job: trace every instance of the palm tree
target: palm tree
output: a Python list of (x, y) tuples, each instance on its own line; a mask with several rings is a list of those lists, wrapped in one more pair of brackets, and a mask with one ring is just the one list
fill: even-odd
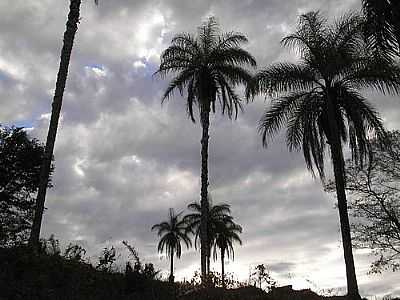
[(366, 18), (366, 34), (373, 47), (378, 49), (383, 50), (382, 54), (391, 56), (395, 55), (400, 56), (400, 2), (393, 0), (362, 0), (363, 11)]
[[(37, 252), (39, 245), (39, 240), (43, 215), (46, 195), (51, 167), (56, 136), (58, 127), (58, 123), (62, 105), (63, 95), (67, 78), (70, 59), (76, 31), (77, 31), (80, 17), (80, 10), (81, 0), (71, 0), (70, 3), (68, 18), (66, 25), (66, 30), (64, 34), (63, 45), (61, 52), (61, 56), (52, 106), (52, 111), (45, 148), (45, 153), (43, 158), (39, 180), (39, 187), (35, 207), (35, 212), (29, 240), (29, 247), (35, 252)], [(98, 0), (94, 0), (95, 4), (98, 5)]]
[(188, 114), (191, 120), (195, 123), (194, 112), (194, 106), (198, 107), (200, 114), (200, 121), (202, 126), (201, 151), (201, 202), (202, 206), (201, 237), (201, 267), (202, 275), (206, 275), (207, 232), (207, 217), (208, 171), (208, 155), (209, 125), (210, 111), (215, 112), (216, 102), (220, 103), (222, 114), (226, 113), (229, 118), (237, 117), (238, 110), (242, 109), (241, 100), (233, 88), (240, 84), (247, 84), (251, 79), (251, 75), (244, 67), (248, 65), (255, 67), (256, 62), (252, 55), (239, 46), (248, 41), (244, 35), (235, 32), (221, 33), (215, 19), (211, 17), (199, 28), (196, 36), (186, 33), (177, 34), (172, 40), (171, 45), (162, 53), (160, 67), (156, 73), (164, 77), (172, 72), (177, 73), (165, 91), (162, 101), (171, 97), (177, 89), (183, 97), (185, 89), (187, 91), (186, 102)]
[(187, 248), (191, 247), (191, 241), (188, 235), (190, 232), (185, 221), (181, 217), (182, 213), (176, 214), (172, 207), (169, 211), (169, 220), (161, 223), (154, 225), (151, 230), (158, 230), (158, 236), (161, 238), (158, 245), (158, 251), (161, 253), (165, 252), (170, 259), (170, 272), (169, 281), (172, 282), (174, 281), (173, 268), (174, 268), (173, 259), (175, 254), (177, 258), (180, 258), (182, 251), (181, 242), (183, 241)]
[(329, 145), (334, 172), (346, 269), (348, 294), (358, 299), (359, 295), (353, 257), (345, 189), (345, 180), (343, 150), (343, 144), (348, 142), (354, 161), (362, 165), (369, 151), (368, 135), (375, 135), (382, 143), (386, 135), (382, 122), (377, 113), (360, 92), (362, 88), (371, 88), (381, 92), (398, 93), (400, 85), (399, 67), (382, 58), (371, 59), (361, 30), (361, 18), (356, 15), (345, 15), (330, 26), (318, 12), (311, 12), (301, 16), (296, 32), (285, 37), (282, 41), (282, 45), (294, 48), (300, 56), (299, 63), (277, 63), (258, 73), (255, 77), (252, 85), (247, 92), (250, 97), (260, 93), (266, 93), (274, 97), (271, 104), (260, 121), (259, 127), (264, 146), (268, 146), (268, 140), (278, 132), (283, 126), (287, 127), (286, 140), (289, 150), (298, 150), (302, 148), (307, 168), (312, 171), (315, 166), (323, 182), (324, 178), (324, 157), (326, 145)]
[[(230, 214), (230, 205), (226, 204), (213, 205), (212, 200), (210, 195), (208, 195), (207, 200), (207, 206), (209, 209), (207, 215), (207, 237), (208, 235), (207, 243), (208, 241), (207, 247), (208, 251), (206, 254), (206, 275), (209, 275), (210, 271), (210, 256), (211, 248), (215, 240), (217, 232), (217, 229), (228, 224), (233, 223), (233, 218)], [(195, 202), (188, 205), (188, 209), (193, 212), (184, 217), (184, 219), (195, 236), (195, 247), (197, 248), (199, 237), (201, 237), (202, 206), (199, 202)]]
[(242, 241), (238, 235), (242, 233), (242, 227), (239, 225), (232, 222), (222, 222), (217, 225), (214, 244), (214, 259), (217, 260), (217, 250), (220, 249), (222, 285), (224, 289), (226, 287), (225, 282), (225, 273), (224, 264), (225, 254), (229, 259), (230, 257), (234, 258), (234, 252), (233, 243), (237, 242), (242, 246)]

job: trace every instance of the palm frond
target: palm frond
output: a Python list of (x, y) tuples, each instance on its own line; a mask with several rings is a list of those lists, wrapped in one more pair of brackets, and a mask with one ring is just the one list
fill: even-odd
[(382, 93), (386, 94), (386, 93), (394, 95), (400, 93), (400, 69), (399, 65), (384, 58), (380, 57), (373, 57), (373, 59), (369, 58), (363, 60), (358, 64), (354, 66), (342, 80), (343, 83), (358, 89), (372, 88)]
[(259, 123), (258, 129), (262, 136), (263, 145), (266, 147), (268, 146), (268, 139), (272, 138), (286, 123), (301, 104), (301, 103), (314, 95), (314, 92), (297, 92), (284, 97), (272, 100), (270, 107), (266, 109)]
[(382, 0), (362, 0), (363, 11), (366, 18), (364, 31), (368, 39), (368, 43), (373, 49), (377, 49), (381, 54), (390, 59), (400, 54), (400, 23), (399, 19), (400, 15), (400, 5), (398, 1)]
[(158, 252), (162, 253), (165, 252), (167, 256), (172, 257), (170, 256), (175, 254), (179, 258), (181, 255), (181, 241), (183, 241), (188, 248), (192, 246), (189, 236), (191, 232), (187, 227), (188, 225), (184, 218), (182, 218), (182, 212), (176, 213), (171, 207), (169, 210), (168, 220), (153, 226), (151, 230), (158, 230), (158, 234), (161, 238), (158, 244)]
[(301, 90), (306, 91), (314, 88), (320, 86), (317, 75), (315, 73), (308, 65), (298, 65), (291, 63), (277, 63), (256, 74), (253, 80), (252, 90), (249, 93), (253, 95), (261, 93), (265, 93), (271, 96), (278, 96), (282, 93)]
[(214, 49), (210, 55), (210, 63), (216, 65), (226, 64), (234, 66), (248, 65), (254, 67), (257, 65), (255, 58), (247, 51), (239, 47), (232, 47), (224, 49)]

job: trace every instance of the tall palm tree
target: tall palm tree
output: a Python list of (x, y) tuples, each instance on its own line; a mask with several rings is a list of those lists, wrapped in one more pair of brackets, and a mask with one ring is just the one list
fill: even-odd
[(224, 289), (226, 287), (225, 280), (225, 271), (224, 264), (225, 254), (229, 259), (230, 257), (234, 258), (234, 252), (233, 243), (236, 242), (242, 245), (242, 241), (239, 236), (242, 232), (242, 227), (239, 225), (232, 222), (222, 223), (222, 222), (217, 225), (215, 234), (214, 249), (214, 259), (217, 260), (217, 253), (218, 249), (220, 250), (221, 268), (222, 284)]
[(206, 275), (207, 232), (207, 217), (208, 171), (208, 155), (209, 125), (210, 111), (215, 112), (216, 102), (220, 103), (222, 114), (226, 113), (229, 118), (237, 117), (238, 110), (242, 108), (240, 99), (233, 88), (240, 84), (247, 84), (251, 79), (251, 74), (243, 67), (250, 66), (256, 67), (256, 62), (252, 55), (239, 46), (247, 42), (247, 38), (238, 32), (221, 33), (215, 18), (211, 17), (199, 28), (196, 36), (188, 33), (180, 33), (173, 38), (170, 46), (162, 53), (160, 67), (156, 73), (164, 77), (172, 72), (177, 74), (170, 83), (163, 96), (163, 101), (171, 97), (177, 89), (182, 96), (187, 91), (186, 102), (189, 117), (195, 123), (194, 106), (198, 107), (200, 114), (200, 121), (202, 126), (201, 151), (201, 202), (202, 206), (201, 237), (201, 267), (202, 275)]
[(359, 91), (364, 88), (371, 88), (381, 92), (398, 93), (400, 86), (399, 67), (382, 58), (372, 59), (364, 43), (361, 18), (356, 15), (345, 15), (330, 26), (318, 12), (311, 12), (301, 16), (297, 30), (283, 39), (281, 44), (294, 48), (299, 55), (299, 63), (277, 63), (261, 71), (255, 76), (253, 85), (248, 91), (248, 95), (255, 95), (259, 93), (266, 93), (274, 98), (260, 121), (259, 127), (264, 146), (268, 146), (268, 140), (286, 125), (286, 140), (289, 150), (298, 150), (302, 148), (307, 167), (312, 171), (315, 166), (323, 182), (324, 178), (324, 156), (327, 144), (329, 145), (334, 173), (346, 270), (348, 294), (358, 299), (359, 295), (353, 257), (345, 188), (343, 146), (347, 141), (355, 162), (362, 164), (369, 151), (368, 135), (375, 135), (382, 143), (385, 139), (386, 134), (379, 115)]
[(366, 30), (367, 36), (373, 47), (383, 50), (383, 54), (391, 56), (395, 55), (400, 56), (400, 1), (396, 0), (362, 0), (363, 11), (366, 18)]
[[(206, 275), (209, 275), (210, 271), (210, 266), (211, 248), (214, 242), (216, 237), (217, 229), (228, 224), (233, 223), (233, 218), (230, 214), (230, 205), (224, 204), (213, 205), (212, 200), (210, 195), (208, 195), (207, 202), (207, 206), (209, 209), (207, 213), (207, 243), (208, 241), (207, 248), (208, 250), (206, 254)], [(184, 219), (195, 236), (195, 247), (197, 248), (199, 237), (201, 238), (201, 230), (202, 212), (203, 214), (201, 203), (195, 202), (188, 205), (188, 209), (193, 212), (184, 217)]]
[[(53, 99), (51, 116), (45, 148), (45, 152), (41, 168), (41, 171), (39, 179), (39, 187), (35, 207), (35, 213), (29, 240), (29, 245), (33, 251), (37, 251), (39, 247), (39, 240), (43, 215), (47, 188), (49, 177), (51, 170), (51, 164), (57, 132), (59, 119), (62, 105), (63, 95), (67, 78), (70, 59), (76, 31), (77, 31), (80, 17), (80, 12), (81, 0), (70, 0), (69, 12), (65, 30), (59, 68), (57, 76), (54, 98)], [(98, 5), (98, 0), (94, 0), (95, 4)]]
[(188, 235), (190, 231), (187, 226), (186, 222), (180, 217), (182, 213), (176, 214), (172, 207), (169, 211), (169, 216), (168, 220), (160, 223), (153, 226), (151, 230), (157, 230), (159, 238), (161, 238), (158, 245), (158, 251), (161, 253), (165, 252), (170, 259), (170, 272), (169, 281), (172, 282), (174, 281), (174, 277), (173, 272), (174, 268), (173, 259), (175, 255), (180, 259), (182, 251), (181, 242), (183, 241), (187, 248), (191, 247), (191, 241)]

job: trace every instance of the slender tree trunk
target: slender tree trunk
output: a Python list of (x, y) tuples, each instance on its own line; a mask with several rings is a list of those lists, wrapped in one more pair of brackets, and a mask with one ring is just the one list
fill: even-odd
[(207, 271), (208, 242), (207, 230), (208, 214), (209, 207), (208, 206), (208, 159), (209, 121), (209, 115), (210, 111), (209, 107), (201, 109), (202, 136), (201, 143), (201, 223), (200, 227), (201, 245), (201, 270), (203, 281), (206, 277)]
[(328, 118), (330, 133), (330, 147), (333, 164), (337, 197), (340, 221), (342, 240), (346, 270), (348, 296), (352, 299), (361, 299), (359, 293), (355, 269), (353, 254), (349, 219), (345, 189), (345, 166), (339, 130), (336, 121), (336, 110), (332, 101), (328, 94), (327, 99)]
[(224, 256), (225, 252), (223, 248), (221, 248), (221, 272), (222, 282), (222, 286), (225, 290), (226, 286), (225, 281), (225, 277), (224, 260)]
[(69, 63), (76, 31), (77, 31), (80, 13), (81, 0), (70, 0), (70, 9), (66, 26), (66, 30), (64, 34), (63, 45), (61, 53), (61, 58), (57, 78), (55, 92), (53, 100), (51, 118), (46, 142), (44, 158), (41, 169), (38, 194), (37, 195), (35, 210), (35, 214), (29, 240), (29, 244), (33, 251), (37, 251), (39, 244), (39, 240), (42, 220), (44, 209), (45, 200), (52, 160), (54, 147), (62, 104), (63, 95), (67, 78)]
[(169, 282), (172, 283), (174, 282), (174, 274), (173, 276), (174, 271), (173, 260), (174, 255), (172, 254), (174, 253), (173, 250), (171, 256), (170, 271)]
[[(211, 258), (210, 260), (211, 253), (210, 255), (211, 250), (211, 246), (209, 243), (208, 246), (207, 251), (208, 249), (207, 258), (207, 275), (210, 275), (210, 264)], [(207, 236), (207, 239), (209, 239), (209, 236)]]

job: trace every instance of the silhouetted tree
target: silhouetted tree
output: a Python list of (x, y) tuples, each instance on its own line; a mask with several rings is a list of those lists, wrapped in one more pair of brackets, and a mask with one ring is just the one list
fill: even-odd
[(181, 242), (184, 242), (188, 249), (192, 244), (190, 239), (188, 235), (189, 231), (187, 224), (181, 217), (182, 213), (176, 214), (172, 207), (169, 211), (169, 220), (152, 226), (152, 230), (156, 230), (161, 238), (158, 245), (158, 251), (161, 253), (165, 251), (167, 255), (170, 259), (170, 274), (169, 281), (172, 282), (174, 281), (174, 277), (173, 273), (174, 271), (173, 258), (175, 254), (177, 258), (180, 258), (182, 251)]
[[(400, 131), (393, 131), (388, 134), (390, 142), (392, 146), (390, 150), (386, 149), (382, 149), (377, 141), (372, 141), (371, 146), (372, 151), (367, 165), (361, 167), (350, 160), (346, 160), (346, 189), (350, 195), (351, 203), (349, 207), (351, 213), (354, 218), (352, 223), (353, 239), (353, 244), (359, 248), (373, 249), (373, 254), (379, 258), (371, 264), (371, 272), (376, 273), (389, 268), (395, 271), (400, 269), (400, 204), (399, 200), (400, 196)], [(334, 192), (334, 182), (327, 183), (327, 191)]]
[(234, 258), (234, 252), (233, 243), (236, 242), (241, 245), (242, 241), (239, 236), (242, 232), (242, 227), (239, 225), (231, 221), (229, 222), (219, 222), (216, 227), (214, 246), (214, 259), (217, 259), (217, 255), (218, 249), (220, 250), (221, 268), (221, 273), (222, 285), (224, 289), (226, 287), (225, 280), (225, 267), (224, 263), (225, 255), (229, 258)]
[(396, 0), (362, 0), (363, 9), (366, 20), (366, 32), (369, 42), (373, 48), (380, 50), (384, 56), (389, 56), (400, 55), (400, 1)]
[(84, 257), (86, 253), (86, 250), (81, 246), (76, 244), (70, 243), (65, 250), (64, 254), (64, 258), (65, 258), (72, 261), (78, 262), (82, 262)]
[[(212, 200), (210, 195), (208, 195), (207, 202), (208, 211), (207, 216), (207, 228), (208, 244), (206, 248), (210, 250), (206, 253), (206, 275), (209, 275), (210, 269), (211, 248), (215, 240), (216, 235), (218, 226), (227, 226), (228, 223), (233, 223), (233, 217), (231, 216), (230, 205), (226, 204), (221, 204), (213, 205)], [(195, 247), (197, 247), (197, 243), (201, 235), (202, 207), (200, 203), (195, 202), (188, 205), (188, 209), (193, 212), (184, 217), (185, 222), (186, 222), (195, 236)]]
[(165, 76), (172, 72), (177, 73), (176, 77), (171, 81), (163, 96), (163, 100), (170, 98), (175, 90), (179, 91), (182, 97), (185, 90), (187, 91), (186, 103), (189, 116), (194, 123), (194, 106), (198, 106), (202, 128), (201, 151), (201, 202), (203, 211), (201, 224), (201, 267), (202, 275), (206, 276), (206, 257), (208, 252), (207, 229), (207, 219), (208, 171), (208, 155), (209, 125), (210, 111), (215, 112), (216, 100), (221, 104), (222, 114), (227, 113), (228, 117), (237, 116), (238, 109), (241, 109), (241, 101), (234, 89), (238, 84), (247, 84), (252, 77), (247, 70), (242, 67), (249, 65), (255, 67), (257, 62), (248, 52), (242, 49), (240, 45), (247, 42), (247, 38), (242, 34), (233, 32), (221, 33), (216, 20), (212, 16), (199, 28), (196, 36), (186, 33), (177, 34), (172, 40), (171, 46), (164, 51), (161, 56), (161, 63), (159, 69), (156, 73)]
[[(47, 187), (51, 170), (51, 164), (57, 132), (63, 97), (65, 87), (68, 73), (68, 69), (74, 40), (80, 18), (80, 10), (81, 0), (70, 0), (70, 4), (68, 18), (66, 25), (66, 30), (64, 34), (63, 45), (61, 52), (61, 56), (59, 68), (57, 76), (55, 91), (52, 106), (51, 116), (49, 126), (45, 149), (44, 159), (43, 160), (39, 180), (39, 189), (36, 200), (35, 213), (29, 240), (29, 244), (33, 251), (37, 251), (39, 246), (40, 233), (46, 195)], [(98, 0), (94, 0), (95, 4), (98, 5)]]
[(270, 274), (269, 270), (267, 268), (264, 264), (260, 264), (256, 266), (251, 274), (251, 277), (253, 277), (256, 283), (254, 284), (258, 283), (260, 289), (262, 289), (262, 285), (263, 281), (265, 283), (268, 290), (276, 286), (276, 282), (272, 277)]
[[(38, 189), (40, 169), (44, 154), (44, 147), (37, 139), (31, 139), (23, 128), (5, 127), (0, 127), (0, 246), (12, 246), (22, 243), (27, 242), (28, 238), (29, 230), (31, 226), (34, 212), (34, 198)], [(53, 165), (50, 168), (50, 176), (53, 169)], [(46, 184), (50, 185), (50, 177)]]
[(297, 31), (282, 40), (283, 45), (294, 48), (300, 56), (299, 63), (277, 63), (258, 73), (255, 77), (254, 85), (249, 89), (248, 94), (266, 93), (274, 97), (270, 106), (265, 112), (260, 122), (259, 126), (264, 146), (267, 146), (267, 140), (278, 132), (283, 126), (287, 126), (286, 140), (289, 150), (298, 150), (302, 148), (306, 164), (311, 171), (316, 167), (322, 180), (324, 179), (324, 157), (327, 143), (329, 145), (334, 172), (346, 269), (348, 294), (356, 299), (359, 295), (352, 250), (350, 229), (347, 208), (343, 151), (343, 143), (348, 142), (354, 162), (362, 164), (368, 152), (368, 134), (374, 134), (382, 144), (386, 136), (384, 128), (378, 114), (359, 91), (363, 88), (371, 88), (381, 92), (398, 93), (400, 85), (399, 67), (385, 59), (372, 58), (365, 45), (365, 40), (362, 31), (362, 19), (356, 15), (348, 15), (344, 16), (331, 25), (316, 11), (301, 15)]
[(61, 251), (60, 244), (59, 240), (55, 238), (54, 234), (51, 234), (49, 238), (48, 239), (44, 238), (41, 238), (40, 241), (40, 249), (39, 249), (41, 254), (46, 254), (46, 255), (59, 257), (61, 255)]
[(116, 252), (114, 247), (112, 246), (109, 248), (105, 247), (102, 252), (98, 259), (99, 259), (98, 265), (95, 267), (98, 269), (106, 272), (110, 272), (114, 263), (116, 260)]

